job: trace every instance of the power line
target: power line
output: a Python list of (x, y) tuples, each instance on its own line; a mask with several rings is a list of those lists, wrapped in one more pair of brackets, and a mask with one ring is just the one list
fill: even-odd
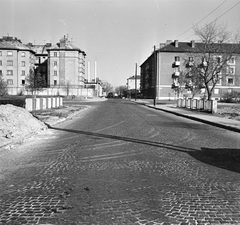
[[(222, 14), (214, 20), (213, 21), (208, 24), (210, 24), (216, 21), (220, 18), (231, 10), (239, 4), (240, 4), (240, 1), (237, 3), (229, 9)], [(192, 35), (184, 39), (185, 40), (186, 40), (191, 37), (195, 35), (193, 33)]]
[(173, 39), (176, 39), (184, 34), (190, 30), (195, 26), (201, 22), (215, 11), (222, 5), (228, 0), (226, 0), (218, 6), (212, 11), (202, 19), (193, 26), (179, 35)]

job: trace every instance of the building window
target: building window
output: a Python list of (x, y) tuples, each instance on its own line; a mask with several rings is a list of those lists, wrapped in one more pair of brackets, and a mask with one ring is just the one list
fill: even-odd
[(180, 57), (179, 56), (175, 56), (175, 61), (177, 61), (175, 62), (180, 61)]
[(227, 67), (227, 74), (235, 74), (235, 67)]
[(0, 66), (2, 66), (2, 60), (0, 60)]
[(54, 61), (54, 66), (57, 66), (57, 61)]
[(7, 79), (7, 85), (13, 85), (13, 79)]
[(11, 51), (7, 51), (7, 56), (13, 56), (13, 52)]
[(235, 65), (235, 57), (231, 57), (228, 62), (229, 65)]
[(12, 60), (8, 60), (7, 62), (7, 66), (13, 66), (13, 61)]
[(216, 85), (221, 85), (222, 83), (222, 77), (220, 76), (218, 76), (218, 79)]
[(54, 57), (57, 57), (57, 52), (54, 52)]
[(57, 76), (57, 71), (54, 71), (54, 76)]
[(214, 94), (219, 94), (219, 89), (214, 89)]
[(22, 80), (22, 85), (25, 85), (25, 80)]
[(24, 57), (25, 57), (25, 52), (21, 52), (21, 56)]
[(57, 84), (57, 80), (54, 80), (54, 86), (58, 85)]
[(234, 85), (234, 79), (230, 77), (228, 77), (227, 80), (227, 84), (230, 85)]
[(7, 70), (7, 75), (8, 75), (12, 76), (13, 74), (13, 70)]
[(21, 64), (22, 67), (25, 67), (25, 61), (22, 61)]
[(0, 56), (2, 56), (2, 51), (0, 51)]
[(0, 75), (2, 75), (2, 70), (0, 70)]
[(21, 76), (25, 76), (25, 72), (26, 71), (22, 70)]

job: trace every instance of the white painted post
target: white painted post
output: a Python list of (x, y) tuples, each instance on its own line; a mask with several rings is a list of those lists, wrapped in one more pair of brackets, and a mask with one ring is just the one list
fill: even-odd
[(63, 99), (64, 98), (60, 97), (60, 101), (59, 105), (62, 106), (63, 104)]
[(217, 100), (211, 100), (211, 110), (212, 114), (217, 113)]
[(55, 98), (51, 98), (52, 102), (51, 108), (55, 108), (56, 106), (55, 102), (56, 104)]
[(35, 110), (40, 110), (40, 98), (36, 98), (35, 101), (36, 99), (36, 106)]
[(193, 109), (193, 99), (189, 99), (190, 101), (190, 109)]
[(179, 104), (180, 106), (179, 102), (180, 104), (180, 99), (178, 97), (177, 102), (177, 107), (180, 107)]
[(33, 111), (33, 101), (31, 100), (34, 100), (30, 98), (26, 98), (25, 101), (25, 108), (29, 111)]
[(51, 98), (47, 98), (47, 107), (48, 109), (52, 107), (51, 100)]
[(42, 109), (46, 109), (47, 107), (46, 102), (46, 98), (43, 98), (42, 101)]
[(56, 100), (56, 107), (59, 107), (59, 97), (57, 97)]

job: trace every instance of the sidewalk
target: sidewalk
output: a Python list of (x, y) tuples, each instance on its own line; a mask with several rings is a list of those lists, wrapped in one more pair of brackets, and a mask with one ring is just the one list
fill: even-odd
[(237, 132), (240, 132), (240, 121), (216, 116), (214, 116), (214, 114), (207, 113), (195, 111), (193, 111), (189, 109), (179, 108), (174, 104), (157, 104), (155, 107), (153, 104), (149, 104), (149, 102), (140, 101), (136, 101), (136, 103), (145, 105), (150, 108), (163, 111), (170, 113), (190, 119), (204, 123), (218, 127), (229, 130)]

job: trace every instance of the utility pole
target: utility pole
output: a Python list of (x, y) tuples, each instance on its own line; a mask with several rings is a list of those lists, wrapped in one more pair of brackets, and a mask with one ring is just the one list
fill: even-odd
[(153, 98), (154, 107), (155, 105), (156, 107), (156, 101), (157, 89), (156, 91), (157, 87), (157, 62), (156, 57), (157, 59), (156, 55), (157, 57), (156, 52), (156, 47), (154, 44), (154, 83), (153, 81), (154, 85)]
[(136, 62), (135, 73), (135, 102), (137, 99), (137, 64)]

